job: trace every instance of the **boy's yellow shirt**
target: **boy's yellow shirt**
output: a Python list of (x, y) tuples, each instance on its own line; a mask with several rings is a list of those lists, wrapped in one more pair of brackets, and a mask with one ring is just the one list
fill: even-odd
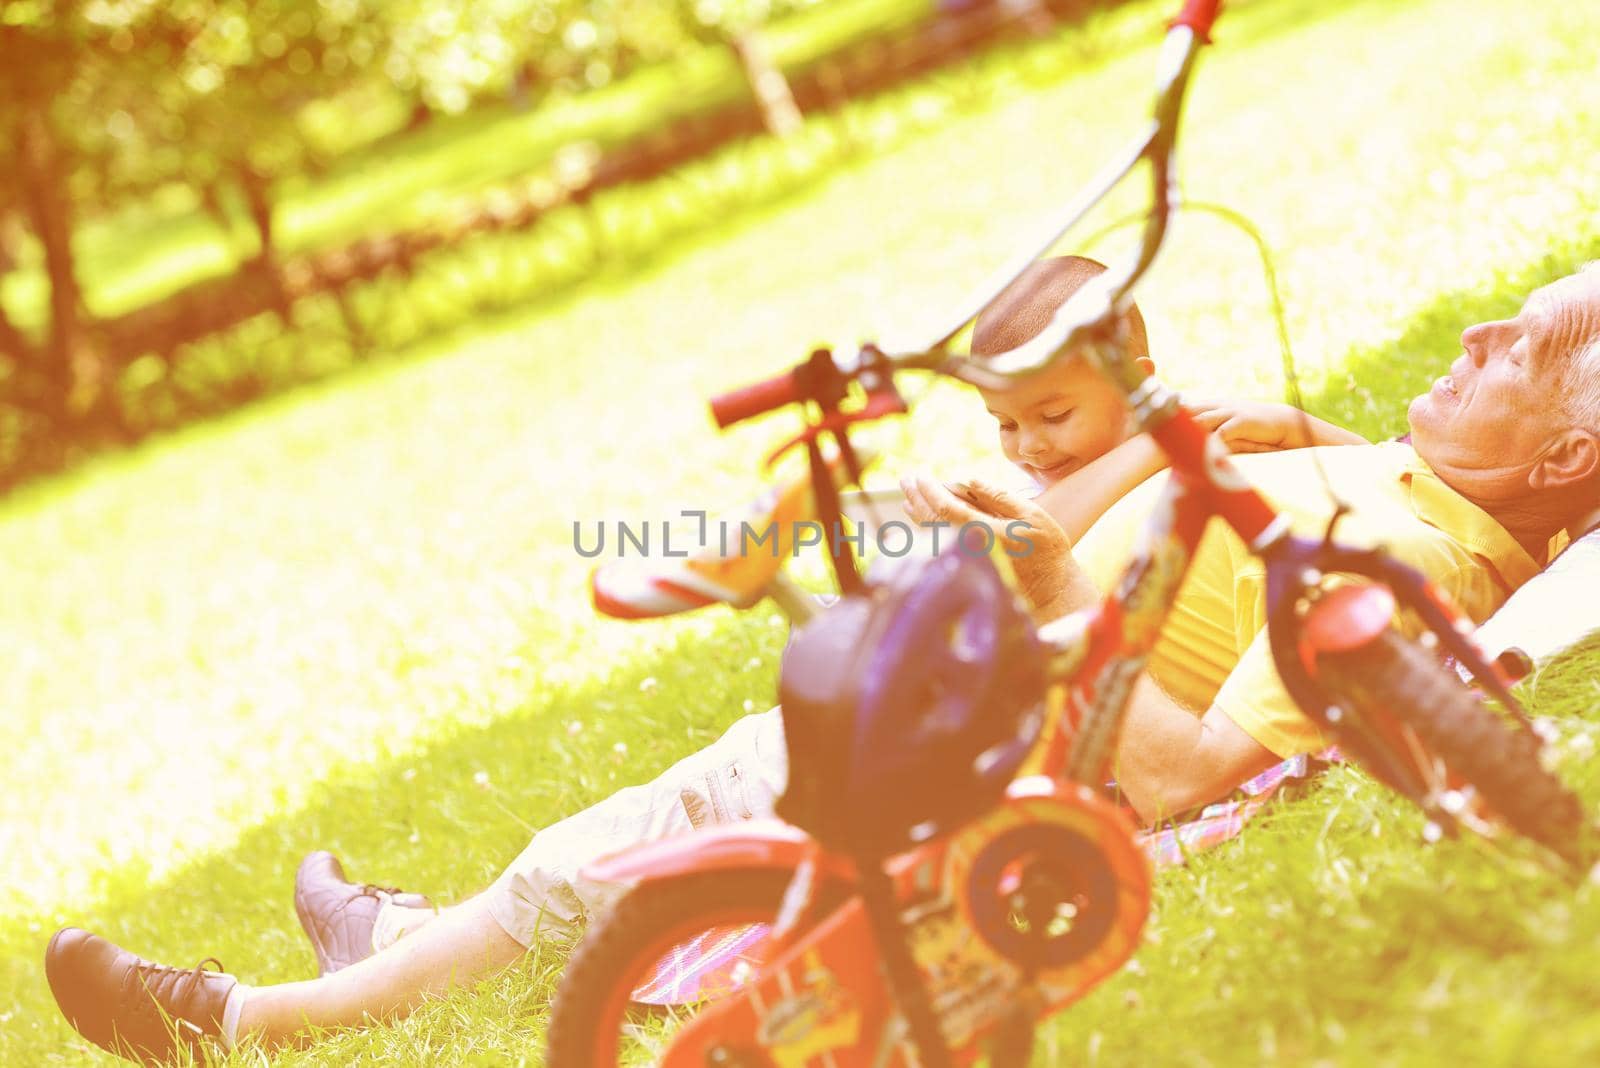
[[(1234, 457), (1240, 472), (1304, 535), (1321, 535), (1333, 508), (1315, 463), (1319, 461), (1338, 495), (1355, 509), (1338, 526), (1337, 539), (1352, 546), (1381, 545), (1399, 559), (1419, 569), (1474, 622), (1481, 622), (1517, 587), (1537, 573), (1540, 565), (1489, 515), (1445, 485), (1407, 444), (1387, 443), (1370, 446), (1332, 446)], [(1265, 634), (1265, 568), (1231, 529), (1215, 517), (1208, 526), (1150, 659), (1149, 673), (1166, 692), (1200, 715), (1214, 705), (1263, 746), (1280, 757), (1321, 750), (1326, 744), (1284, 691), (1272, 662)], [(1080, 540), (1073, 553), (1102, 591), (1113, 587), (1167, 477), (1164, 473), (1145, 482), (1111, 508)]]

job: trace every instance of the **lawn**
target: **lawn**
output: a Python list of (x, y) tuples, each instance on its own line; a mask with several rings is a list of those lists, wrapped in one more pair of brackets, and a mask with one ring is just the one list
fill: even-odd
[[(770, 372), (815, 344), (913, 326), (956, 301), (1133, 131), (1146, 106), (1153, 51), (1145, 47), (965, 116), (768, 212), (746, 216), (628, 274), (605, 274), (558, 305), (483, 321), (391, 362), (170, 437), (0, 502), (0, 708), (0, 848), (10, 875), (0, 893), (0, 1065), (96, 1062), (50, 1003), (40, 957), (52, 929), (73, 922), (172, 964), (217, 955), (249, 983), (305, 977), (313, 964), (288, 902), (293, 865), (313, 847), (340, 851), (355, 876), (449, 898), (479, 889), (539, 827), (663, 767), (771, 698), (783, 629), (767, 610), (633, 626), (594, 619), (571, 538), (574, 520), (668, 518), (682, 507), (726, 507), (757, 490), (757, 456), (789, 426), (780, 418), (718, 437), (703, 412), (709, 393)], [(1237, 6), (1198, 76), (1181, 157), (1186, 192), (1246, 210), (1273, 244), (1308, 395), (1317, 410), (1372, 434), (1396, 432), (1406, 398), (1453, 359), (1462, 325), (1515, 307), (1528, 288), (1600, 253), (1590, 177), (1600, 146), (1590, 47), (1600, 14), (1581, 5), (1276, 1)], [(1343, 770), (1227, 847), (1161, 879), (1147, 944), (1128, 970), (1062, 1018), (1046, 1038), (1050, 1063), (1594, 1063), (1600, 1049), (1591, 993), (1600, 962), (1600, 899), (1462, 844), (1422, 847), (1415, 817), (1355, 771)], [(1184, 217), (1142, 297), (1162, 373), (1179, 387), (1272, 397), (1283, 391), (1258, 265), (1243, 237), (1202, 215)], [(547, 951), (511, 975), (387, 1028), (337, 1037), (282, 1063), (537, 1063), (547, 997), (562, 957)], [(984, 415), (960, 388), (928, 389), (912, 419), (882, 435), (890, 472), (914, 462), (956, 473), (991, 448)], [(1593, 652), (1544, 673), (1530, 690), (1538, 711), (1561, 717), (1565, 775), (1600, 803), (1592, 752)]]

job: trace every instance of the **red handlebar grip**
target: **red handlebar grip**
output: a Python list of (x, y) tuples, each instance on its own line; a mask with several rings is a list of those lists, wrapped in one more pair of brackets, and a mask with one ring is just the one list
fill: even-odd
[(1170, 24), (1173, 28), (1180, 25), (1189, 27), (1201, 41), (1209, 41), (1210, 29), (1220, 13), (1223, 0), (1186, 0), (1184, 8)]
[(724, 428), (795, 401), (798, 397), (794, 373), (790, 371), (776, 377), (714, 397), (711, 401), (712, 414), (719, 428)]

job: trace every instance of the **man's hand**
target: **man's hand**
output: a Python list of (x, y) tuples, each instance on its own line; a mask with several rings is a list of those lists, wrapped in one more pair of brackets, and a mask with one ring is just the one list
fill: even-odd
[(1184, 402), (1202, 426), (1218, 435), (1231, 451), (1240, 453), (1274, 451), (1325, 445), (1367, 444), (1365, 438), (1284, 403), (1197, 399), (1185, 397)]
[(1281, 403), (1196, 399), (1185, 397), (1183, 403), (1193, 411), (1198, 422), (1209, 431), (1216, 433), (1232, 452), (1259, 452), (1300, 448), (1313, 444), (1309, 416), (1294, 407)]
[(969, 523), (985, 527), (1008, 554), (1025, 596), (1041, 620), (1052, 619), (1097, 601), (1100, 594), (1072, 557), (1066, 532), (1038, 504), (1014, 494), (975, 480), (949, 487), (921, 472), (901, 479), (907, 514), (921, 523), (945, 522), (957, 529)]

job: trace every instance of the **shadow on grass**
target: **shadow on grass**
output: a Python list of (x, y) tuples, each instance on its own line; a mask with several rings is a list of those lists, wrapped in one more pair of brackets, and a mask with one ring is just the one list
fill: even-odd
[[(246, 983), (269, 983), (311, 978), (315, 960), (294, 916), (291, 897), (294, 868), (307, 851), (327, 847), (343, 858), (351, 878), (421, 891), (446, 904), (485, 888), (526, 844), (533, 831), (635, 782), (647, 781), (677, 759), (709, 743), (751, 703), (757, 710), (770, 706), (784, 630), (756, 615), (725, 620), (577, 687), (537, 695), (523, 707), (486, 727), (464, 730), (381, 766), (354, 764), (320, 788), (312, 802), (244, 832), (235, 844), (153, 884), (127, 868), (107, 876), (96, 907), (56, 918), (11, 917), (0, 937), (0, 1030), (0, 1064), (35, 1064), (86, 1047), (57, 1012), (43, 975), (42, 952), (56, 925), (83, 926), (153, 960), (184, 966), (215, 955)], [(511, 996), (528, 999), (547, 985), (511, 982)], [(550, 953), (528, 962), (534, 971), (549, 971)]]

